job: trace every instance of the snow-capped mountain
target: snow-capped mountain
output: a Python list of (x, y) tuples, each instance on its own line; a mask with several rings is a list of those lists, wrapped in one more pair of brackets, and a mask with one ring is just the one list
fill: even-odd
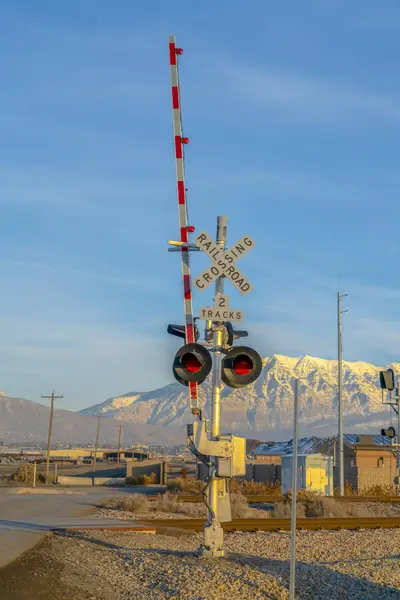
[[(263, 370), (257, 381), (245, 388), (240, 389), (224, 388), (222, 394), (222, 429), (248, 435), (263, 435), (264, 439), (281, 439), (291, 435), (293, 415), (293, 386), (295, 378), (300, 378), (299, 419), (302, 434), (329, 435), (336, 431), (337, 417), (337, 361), (321, 359), (308, 356), (293, 358), (280, 355), (275, 355), (263, 359)], [(94, 415), (99, 413), (117, 419), (156, 425), (183, 425), (191, 421), (187, 390), (177, 382), (149, 392), (133, 392), (109, 399), (102, 403), (83, 410), (84, 414)], [(388, 406), (382, 404), (382, 396), (379, 384), (379, 371), (384, 369), (368, 363), (343, 361), (344, 422), (346, 431), (361, 432), (375, 431), (388, 422), (390, 411)], [(207, 414), (210, 394), (210, 378), (200, 386), (200, 401)], [(400, 362), (391, 365), (395, 372), (400, 372)]]

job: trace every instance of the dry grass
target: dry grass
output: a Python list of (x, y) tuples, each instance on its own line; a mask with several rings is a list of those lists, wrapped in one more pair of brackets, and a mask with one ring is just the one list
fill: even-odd
[(279, 482), (275, 485), (271, 484), (266, 484), (261, 482), (257, 482), (252, 480), (249, 481), (240, 479), (232, 479), (230, 483), (230, 487), (233, 492), (239, 492), (245, 495), (281, 495), (281, 488)]
[[(383, 496), (392, 496), (396, 495), (396, 491), (394, 485), (377, 485), (368, 487), (358, 491), (353, 489), (352, 485), (346, 481), (345, 484), (344, 495), (347, 496), (358, 496), (356, 495), (376, 497)], [(339, 496), (340, 494), (339, 488), (334, 488), (334, 496)]]
[[(291, 518), (291, 503), (280, 501), (275, 504), (271, 516), (274, 518)], [(296, 513), (297, 517), (302, 518), (300, 517), (305, 517), (305, 506), (301, 503), (296, 504)]]
[(151, 507), (154, 511), (158, 512), (162, 512), (175, 513), (183, 512), (183, 504), (179, 500), (178, 494), (171, 492), (165, 492), (164, 494), (158, 495), (156, 499), (152, 502)]
[(194, 478), (189, 478), (185, 479), (181, 478), (175, 478), (167, 480), (167, 490), (171, 491), (182, 492), (189, 492), (195, 494), (199, 494), (204, 486), (204, 482), (197, 480)]
[(136, 493), (127, 497), (123, 497), (118, 499), (113, 499), (106, 502), (104, 506), (121, 510), (134, 513), (143, 513), (148, 512), (149, 508), (149, 503), (148, 499), (145, 495)]
[(245, 518), (248, 514), (248, 502), (244, 495), (240, 492), (235, 492), (230, 495), (231, 511), (232, 515), (232, 519)]
[[(319, 495), (318, 493), (300, 489), (297, 493), (297, 498), (296, 513), (298, 517), (367, 517), (374, 516), (367, 508), (351, 503), (336, 502), (334, 499)], [(291, 509), (292, 495), (290, 490), (283, 498), (283, 500), (275, 504), (272, 516), (276, 518), (289, 518), (291, 515)]]

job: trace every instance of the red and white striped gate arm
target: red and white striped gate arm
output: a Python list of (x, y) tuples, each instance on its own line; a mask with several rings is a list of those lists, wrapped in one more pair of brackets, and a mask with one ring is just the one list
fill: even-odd
[[(183, 145), (189, 142), (188, 138), (183, 137), (182, 127), (178, 67), (178, 56), (183, 53), (182, 49), (176, 47), (176, 40), (175, 36), (169, 36), (169, 44), (170, 66), (172, 94), (173, 128), (176, 166), (178, 208), (178, 215), (180, 235), (180, 241), (186, 243), (189, 241), (189, 235), (186, 196), (186, 191), (184, 179), (184, 160)], [(195, 333), (192, 300), (189, 251), (185, 246), (181, 247), (184, 300), (184, 308), (186, 339), (186, 343), (195, 343)], [(190, 396), (190, 405), (193, 413), (198, 413), (198, 387), (196, 382), (189, 382)]]

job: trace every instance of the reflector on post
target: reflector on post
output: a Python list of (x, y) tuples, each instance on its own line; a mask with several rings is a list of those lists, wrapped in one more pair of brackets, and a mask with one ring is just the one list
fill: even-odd
[(240, 388), (248, 385), (256, 380), (260, 374), (262, 369), (262, 360), (259, 354), (252, 348), (244, 346), (238, 346), (228, 352), (222, 361), (222, 379), (225, 384), (234, 388)]
[(187, 344), (180, 348), (175, 356), (173, 364), (173, 372), (174, 376), (181, 384), (186, 385), (190, 382), (202, 383), (210, 372), (212, 365), (212, 361), (211, 356), (208, 350), (199, 344), (195, 343)]

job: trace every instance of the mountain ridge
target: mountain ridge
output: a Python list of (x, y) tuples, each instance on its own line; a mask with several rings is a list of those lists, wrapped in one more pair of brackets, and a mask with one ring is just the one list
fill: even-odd
[[(318, 435), (330, 435), (335, 432), (337, 425), (337, 360), (306, 356), (296, 357), (274, 354), (262, 359), (263, 368), (260, 377), (252, 384), (244, 388), (234, 390), (225, 386), (221, 392), (222, 412), (222, 422), (224, 430), (244, 434), (260, 434), (282, 438), (291, 434), (293, 405), (293, 387), (295, 378), (300, 378), (299, 417), (303, 433), (312, 433), (318, 430)], [(181, 427), (192, 420), (186, 389), (178, 383), (172, 383), (148, 392), (131, 392), (110, 398), (101, 403), (82, 410), (82, 414), (102, 414), (120, 420), (167, 426), (175, 425)], [(343, 361), (343, 392), (345, 424), (357, 431), (377, 429), (389, 418), (388, 406), (382, 405), (379, 383), (379, 372), (383, 368), (364, 361)], [(199, 402), (208, 413), (211, 388), (210, 377), (199, 387)], [(395, 372), (400, 372), (400, 363), (391, 363)]]

